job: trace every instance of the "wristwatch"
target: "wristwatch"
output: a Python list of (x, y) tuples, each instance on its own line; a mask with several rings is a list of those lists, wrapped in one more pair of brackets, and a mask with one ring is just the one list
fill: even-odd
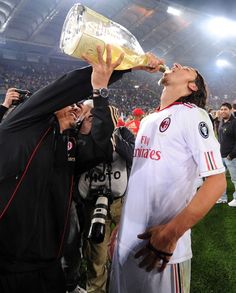
[(93, 94), (99, 95), (100, 96), (104, 98), (108, 98), (109, 94), (109, 90), (106, 88), (101, 88), (97, 89), (93, 89)]

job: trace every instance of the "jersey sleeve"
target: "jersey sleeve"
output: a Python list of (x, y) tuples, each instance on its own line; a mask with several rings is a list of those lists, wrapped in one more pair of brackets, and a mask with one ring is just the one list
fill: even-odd
[(184, 117), (186, 126), (184, 135), (187, 145), (191, 152), (196, 163), (198, 167), (200, 176), (203, 177), (211, 176), (212, 175), (222, 173), (225, 171), (222, 160), (220, 152), (220, 145), (216, 138), (214, 133), (212, 124), (208, 115), (206, 111), (202, 109), (198, 108), (194, 108), (187, 111), (187, 115)]

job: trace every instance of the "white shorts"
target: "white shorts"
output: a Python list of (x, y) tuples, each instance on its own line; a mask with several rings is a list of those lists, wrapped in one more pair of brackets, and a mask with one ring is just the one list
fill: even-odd
[(116, 255), (114, 255), (110, 279), (109, 293), (176, 293), (189, 293), (190, 291), (191, 263), (191, 259), (178, 264), (168, 264), (165, 270), (160, 273), (155, 269), (150, 272), (146, 272), (145, 270), (138, 267), (138, 260), (134, 259), (134, 257), (128, 257), (127, 261), (121, 266), (119, 264), (117, 260)]

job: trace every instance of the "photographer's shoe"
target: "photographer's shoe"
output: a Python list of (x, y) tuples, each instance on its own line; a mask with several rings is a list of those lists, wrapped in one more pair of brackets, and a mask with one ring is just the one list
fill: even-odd
[(231, 207), (236, 207), (236, 199), (234, 199), (227, 204)]
[(78, 286), (72, 291), (68, 293), (86, 293), (88, 292), (84, 289)]

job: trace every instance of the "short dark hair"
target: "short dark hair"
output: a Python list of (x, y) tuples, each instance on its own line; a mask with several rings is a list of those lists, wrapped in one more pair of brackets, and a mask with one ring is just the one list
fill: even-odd
[(200, 73), (196, 70), (195, 70), (197, 74), (195, 81), (194, 81), (198, 89), (197, 91), (193, 91), (189, 96), (182, 97), (177, 101), (188, 103), (192, 103), (201, 108), (205, 109), (206, 105), (207, 98), (208, 94), (207, 87), (205, 83), (204, 79)]
[(229, 108), (227, 109), (232, 110), (232, 105), (230, 103), (226, 102), (222, 104), (221, 104), (220, 108), (223, 106)]

